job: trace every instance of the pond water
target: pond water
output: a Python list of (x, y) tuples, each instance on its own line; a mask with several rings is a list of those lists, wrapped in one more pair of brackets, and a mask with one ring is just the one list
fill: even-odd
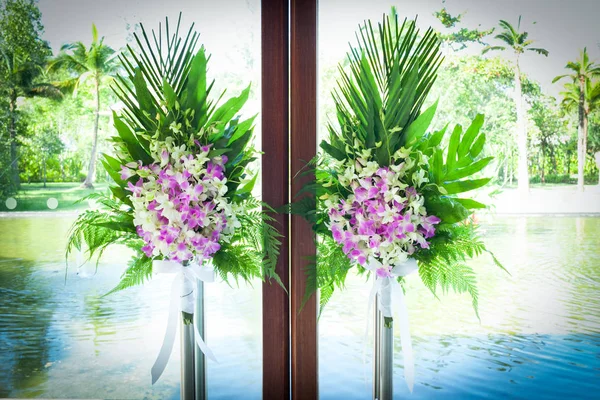
[[(482, 222), (486, 243), (510, 272), (510, 276), (494, 266), (489, 258), (484, 256), (472, 262), (478, 278), (480, 321), (475, 317), (468, 295), (440, 295), (441, 302), (435, 299), (415, 275), (407, 279), (407, 303), (415, 357), (415, 387), (411, 396), (404, 381), (400, 339), (395, 339), (394, 398), (418, 399), (575, 399), (598, 398), (600, 387), (600, 218), (580, 217), (505, 217), (488, 218)], [(320, 393), (322, 399), (368, 399), (371, 392), (371, 364), (364, 362), (366, 315), (366, 303), (370, 289), (363, 278), (353, 278), (346, 290), (331, 301), (320, 321)]]
[[(105, 297), (101, 297), (117, 283), (130, 255), (126, 249), (116, 247), (107, 251), (96, 271), (93, 263), (78, 269), (76, 257), (71, 260), (65, 277), (64, 252), (68, 230), (75, 217), (58, 215), (0, 219), (0, 397), (151, 399), (179, 399), (180, 358), (178, 337), (166, 369), (159, 381), (152, 386), (150, 371), (162, 343), (168, 316), (169, 291), (173, 277), (159, 275), (143, 286), (136, 287)], [(253, 287), (246, 285), (234, 289), (223, 283), (205, 285), (207, 330), (208, 341), (219, 362), (208, 364), (209, 394), (211, 398), (237, 398), (260, 399), (262, 388), (262, 354), (261, 287), (259, 281)]]
[[(415, 388), (411, 398), (595, 398), (600, 387), (600, 217), (494, 217), (483, 221), (486, 242), (510, 271), (510, 276), (493, 266), (485, 256), (473, 261), (480, 287), (480, 322), (474, 315), (468, 296), (449, 294), (436, 301), (415, 275), (408, 278), (407, 297), (416, 366)], [(167, 317), (170, 277), (158, 276), (145, 285), (106, 297), (100, 297), (116, 284), (130, 254), (120, 247), (107, 252), (96, 273), (93, 264), (77, 269), (73, 258), (65, 275), (64, 241), (74, 216), (46, 215), (0, 218), (0, 397), (175, 399), (179, 398), (179, 350), (177, 342), (167, 368), (158, 383), (151, 386), (150, 369), (160, 347)], [(231, 288), (225, 282), (206, 285), (208, 342), (220, 362), (207, 365), (210, 399), (260, 399), (262, 390), (261, 295), (258, 283)], [(370, 395), (370, 343), (365, 344), (366, 304), (371, 284), (352, 276), (345, 292), (336, 294), (319, 321), (319, 381), (321, 399), (367, 399)], [(403, 379), (403, 363), (400, 342), (396, 340), (394, 387), (396, 398), (410, 398)]]

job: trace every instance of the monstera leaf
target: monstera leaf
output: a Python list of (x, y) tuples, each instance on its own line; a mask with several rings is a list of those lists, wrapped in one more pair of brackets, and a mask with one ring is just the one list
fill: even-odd
[(462, 221), (471, 213), (467, 210), (487, 208), (484, 204), (468, 198), (457, 198), (455, 195), (477, 189), (488, 184), (491, 178), (483, 178), (473, 179), (472, 176), (480, 172), (492, 161), (493, 157), (479, 157), (485, 143), (485, 134), (480, 132), (484, 122), (484, 116), (480, 114), (476, 116), (471, 124), (464, 133), (461, 125), (456, 125), (450, 136), (446, 151), (440, 147), (448, 126), (424, 138), (419, 145), (419, 149), (429, 156), (429, 172), (430, 180), (435, 186), (434, 190), (437, 194), (428, 197), (425, 205), (427, 209), (442, 219), (444, 223), (454, 223)]
[[(485, 134), (479, 133), (484, 121), (484, 115), (478, 114), (464, 134), (461, 125), (456, 125), (450, 137), (445, 159), (442, 148), (434, 149), (430, 164), (430, 174), (432, 181), (443, 188), (447, 194), (456, 194), (476, 189), (486, 185), (492, 178), (472, 179), (466, 179), (484, 169), (493, 159), (493, 157), (478, 158), (482, 150), (485, 143)], [(435, 137), (436, 141), (441, 141), (441, 137)]]

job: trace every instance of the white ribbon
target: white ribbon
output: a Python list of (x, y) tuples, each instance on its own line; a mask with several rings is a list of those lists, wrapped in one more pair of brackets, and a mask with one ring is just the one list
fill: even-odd
[[(396, 264), (391, 271), (391, 276), (382, 278), (378, 277), (376, 273), (377, 269), (383, 267), (381, 263), (376, 259), (370, 258), (368, 263), (365, 268), (371, 271), (374, 277), (373, 286), (369, 295), (367, 321), (367, 330), (365, 334), (367, 337), (375, 298), (378, 293), (379, 304), (379, 308), (384, 317), (392, 317), (394, 310), (400, 330), (400, 337), (404, 361), (404, 374), (407, 385), (412, 394), (414, 383), (414, 358), (412, 348), (407, 309), (405, 304), (403, 291), (397, 280), (398, 277), (405, 276), (419, 269), (415, 259), (407, 259), (405, 262)], [(394, 296), (395, 301), (391, 301)]]
[(196, 296), (196, 279), (205, 282), (214, 282), (214, 270), (207, 267), (202, 267), (197, 264), (192, 264), (185, 266), (177, 262), (165, 260), (153, 260), (153, 274), (176, 274), (172, 284), (170, 298), (169, 315), (165, 334), (162, 345), (157, 358), (151, 370), (152, 380), (152, 385), (160, 378), (169, 360), (173, 347), (177, 330), (179, 313), (183, 312), (194, 315), (194, 330), (195, 342), (200, 349), (207, 357), (213, 361), (217, 361), (212, 352), (203, 339), (197, 328), (196, 320), (197, 316), (194, 313), (194, 309)]

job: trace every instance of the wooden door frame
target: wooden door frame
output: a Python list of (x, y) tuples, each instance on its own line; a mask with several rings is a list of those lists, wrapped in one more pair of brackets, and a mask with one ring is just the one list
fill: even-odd
[[(290, 74), (291, 102), (290, 107), (291, 147), (291, 176), (296, 176), (316, 154), (317, 116), (317, 0), (291, 0), (290, 21)], [(292, 399), (312, 400), (318, 398), (318, 353), (317, 330), (317, 296), (314, 295), (302, 305), (305, 293), (307, 281), (305, 270), (309, 259), (314, 259), (316, 252), (313, 232), (309, 223), (299, 216), (292, 216), (291, 221), (291, 324), (292, 374)], [(303, 176), (292, 179), (292, 199), (299, 200), (295, 195), (311, 177)]]
[[(264, 153), (262, 163), (263, 199), (274, 207), (290, 202), (309, 177), (291, 179), (316, 153), (317, 113), (317, 0), (263, 0), (261, 5), (262, 81), (262, 148)], [(308, 257), (315, 256), (314, 235), (309, 224), (298, 216), (288, 217), (278, 216), (278, 227), (284, 235), (280, 259), (277, 266), (277, 272), (288, 289), (289, 297), (274, 283), (263, 284), (263, 399), (269, 399), (302, 399), (312, 400), (318, 398), (317, 317), (317, 296), (313, 295), (300, 310), (306, 286), (305, 269)]]
[[(262, 200), (274, 207), (279, 207), (289, 202), (289, 67), (288, 52), (289, 8), (287, 0), (262, 0), (261, 5), (261, 59), (262, 113)], [(290, 399), (290, 345), (289, 341), (290, 329), (290, 312), (288, 295), (280, 286), (273, 282), (265, 282), (262, 289), (263, 349), (263, 399)], [(276, 270), (289, 293), (289, 216), (280, 214), (276, 216), (278, 223), (276, 227), (283, 235), (279, 258)]]

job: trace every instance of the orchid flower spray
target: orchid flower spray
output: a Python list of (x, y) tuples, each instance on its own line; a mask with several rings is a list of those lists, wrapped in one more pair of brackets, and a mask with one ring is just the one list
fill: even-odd
[(90, 196), (100, 205), (99, 209), (82, 212), (73, 226), (66, 254), (76, 249), (86, 251), (89, 258), (99, 256), (111, 244), (124, 244), (133, 250), (134, 254), (115, 291), (140, 283), (151, 277), (153, 261), (168, 261), (184, 265), (210, 265), (222, 279), (232, 278), (247, 280), (259, 278), (280, 280), (275, 272), (281, 236), (273, 225), (272, 209), (252, 195), (258, 174), (254, 163), (259, 154), (254, 147), (254, 116), (246, 119), (241, 118), (241, 110), (250, 95), (250, 85), (237, 96), (226, 98), (223, 93), (216, 100), (212, 99), (213, 82), (207, 80), (208, 57), (203, 46), (198, 46), (199, 34), (191, 28), (180, 38), (180, 20), (176, 29), (156, 35), (166, 42), (149, 42), (151, 34), (144, 31), (135, 37), (140, 49), (120, 56), (125, 74), (114, 81), (113, 90), (124, 106), (122, 110), (112, 113), (116, 135), (111, 138), (111, 152), (103, 154), (102, 165), (112, 180), (109, 193), (101, 193)]
[[(350, 48), (347, 68), (340, 64), (338, 85), (332, 94), (336, 112), (328, 126), (328, 137), (320, 143), (322, 151), (308, 166), (315, 179), (303, 189), (302, 199), (290, 205), (290, 212), (302, 215), (311, 223), (316, 233), (317, 259), (308, 269), (309, 281), (306, 296), (320, 289), (321, 311), (336, 289), (343, 289), (348, 272), (354, 268), (371, 275), (377, 281), (402, 283), (413, 265), (425, 285), (436, 295), (439, 289), (470, 293), (477, 313), (478, 292), (474, 272), (468, 264), (469, 259), (487, 250), (470, 215), (487, 206), (467, 196), (469, 192), (487, 185), (491, 179), (480, 175), (493, 158), (485, 153), (484, 116), (478, 114), (467, 129), (460, 127), (432, 129), (438, 102), (428, 101), (428, 94), (442, 61), (439, 39), (431, 28), (421, 33), (412, 20), (400, 21), (395, 9), (376, 26), (369, 21), (360, 26), (357, 44)], [(493, 262), (501, 266), (492, 255)]]

